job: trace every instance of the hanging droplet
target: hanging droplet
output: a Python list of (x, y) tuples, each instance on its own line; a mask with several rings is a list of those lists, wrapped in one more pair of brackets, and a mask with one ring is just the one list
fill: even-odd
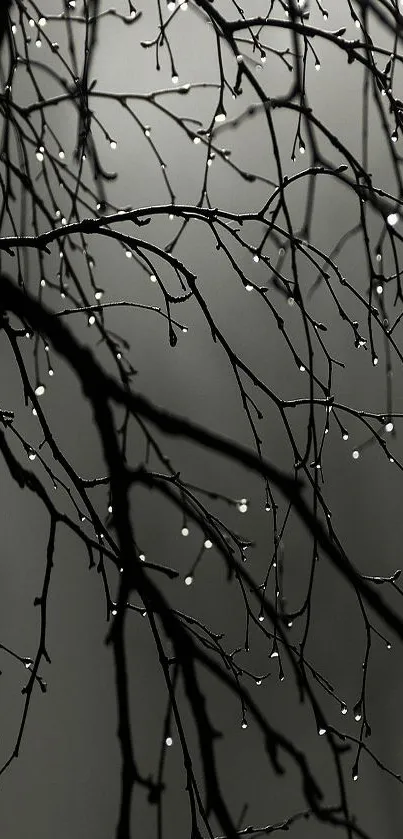
[(43, 162), (44, 158), (43, 150), (42, 152), (39, 148), (36, 152), (36, 158), (39, 162)]
[(394, 427), (394, 425), (392, 421), (388, 421), (385, 426), (385, 430), (387, 433), (391, 433), (393, 431)]
[(146, 558), (144, 553), (140, 553), (142, 554), (139, 554), (139, 559), (140, 561), (145, 562), (145, 560)]
[(358, 702), (354, 707), (354, 708), (353, 712), (355, 721), (359, 722), (362, 718), (362, 709), (361, 702)]
[(117, 142), (115, 140), (111, 140), (110, 143), (110, 147), (112, 150), (116, 150), (117, 146)]
[(346, 715), (348, 712), (347, 706), (344, 703), (341, 707), (341, 711), (342, 715)]
[(217, 112), (215, 115), (214, 120), (215, 122), (220, 123), (224, 122), (226, 118), (226, 112), (225, 110), (222, 106)]
[(318, 730), (319, 737), (320, 736), (322, 736), (326, 734), (326, 728), (322, 727), (321, 726)]
[(90, 315), (88, 319), (88, 325), (91, 326), (95, 324), (96, 320), (95, 316), (94, 315)]
[(45, 386), (39, 383), (35, 389), (35, 395), (38, 396), (42, 396), (45, 392)]
[(112, 616), (116, 616), (117, 614), (117, 609), (115, 608), (111, 610), (111, 612)]
[(241, 725), (242, 729), (246, 730), (248, 726), (246, 720), (243, 720), (242, 724)]
[(353, 451), (352, 454), (353, 459), (357, 460), (360, 456), (360, 453), (357, 449)]
[(165, 742), (166, 746), (168, 747), (172, 746), (173, 742), (173, 738), (171, 736), (167, 736)]
[(186, 586), (190, 586), (193, 582), (193, 578), (191, 575), (187, 575), (189, 576), (186, 576), (184, 581)]
[(253, 257), (253, 261), (256, 263), (259, 263), (260, 259), (259, 254), (255, 253)]
[(108, 513), (111, 514), (113, 510), (113, 508), (111, 504), (110, 504), (107, 509), (108, 509)]
[(104, 293), (104, 290), (99, 288), (95, 290), (94, 295), (94, 296), (96, 300), (100, 300), (102, 297)]
[(373, 365), (376, 366), (378, 365), (379, 360), (377, 356), (374, 356), (373, 359)]
[(237, 503), (237, 508), (240, 513), (246, 513), (248, 509), (248, 500), (245, 498), (241, 498)]
[(133, 258), (132, 257), (132, 252), (130, 250), (126, 250), (125, 253), (126, 257), (129, 259)]
[(30, 461), (34, 461), (36, 458), (36, 453), (31, 449), (28, 454), (29, 459)]
[(210, 539), (206, 539), (204, 542), (204, 548), (207, 549), (211, 549), (212, 547), (212, 541)]
[(181, 530), (181, 535), (185, 537), (189, 535), (189, 528), (187, 526), (183, 526)]
[(150, 281), (153, 283), (157, 282), (157, 278), (155, 274), (150, 274)]
[(201, 143), (201, 138), (198, 136), (194, 136), (193, 141), (194, 144), (197, 145)]
[(178, 84), (179, 80), (179, 78), (177, 74), (173, 74), (171, 80), (174, 85)]
[(249, 284), (247, 284), (245, 285), (245, 289), (248, 293), (249, 292), (253, 291), (253, 285)]
[(387, 223), (391, 226), (396, 226), (399, 220), (399, 216), (398, 214), (394, 212), (395, 213), (390, 213), (387, 217)]
[(53, 378), (54, 372), (52, 368), (49, 368), (48, 370), (48, 374), (51, 378), (52, 376)]

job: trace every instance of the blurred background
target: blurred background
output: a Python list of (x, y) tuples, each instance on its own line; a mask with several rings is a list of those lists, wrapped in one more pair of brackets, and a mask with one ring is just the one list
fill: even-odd
[[(106, 185), (110, 205), (124, 208), (173, 203), (165, 176), (178, 204), (198, 204), (206, 171), (210, 204), (236, 213), (257, 211), (272, 193), (270, 182), (246, 180), (243, 171), (276, 183), (276, 166), (265, 119), (261, 111), (232, 128), (230, 122), (258, 99), (245, 80), (242, 96), (235, 100), (225, 91), (226, 122), (220, 125), (214, 142), (232, 151), (228, 162), (217, 155), (206, 168), (206, 142), (193, 143), (193, 133), (209, 125), (217, 108), (219, 75), (215, 35), (193, 2), (178, 12), (168, 31), (174, 69), (164, 48), (160, 51), (161, 69), (156, 71), (155, 48), (145, 45), (158, 35), (158, 4), (142, 2), (137, 7), (143, 14), (130, 25), (111, 13), (100, 20), (92, 77), (98, 81), (94, 93), (140, 94), (131, 104), (137, 123), (115, 99), (94, 95), (90, 104), (108, 136), (96, 124), (93, 130), (102, 166), (119, 177)], [(49, 686), (46, 694), (35, 691), (19, 756), (1, 777), (0, 833), (10, 839), (28, 836), (44, 839), (109, 839), (114, 835), (119, 804), (120, 758), (116, 733), (117, 718), (112, 655), (104, 643), (108, 628), (102, 582), (79, 540), (60, 526), (48, 605), (47, 647), (53, 662), (40, 668)], [(253, 439), (229, 358), (213, 339), (202, 311), (193, 299), (174, 308), (173, 315), (186, 329), (171, 348), (166, 321), (156, 313), (123, 306), (105, 311), (106, 325), (131, 344), (127, 356), (137, 372), (132, 386), (156, 403), (252, 448)], [(364, 574), (389, 575), (402, 565), (402, 474), (377, 445), (364, 445), (370, 437), (356, 417), (344, 413), (347, 441), (332, 418), (323, 453), (323, 491), (335, 531), (352, 561)], [(261, 296), (248, 291), (204, 224), (192, 220), (173, 253), (191, 269), (217, 325), (234, 351), (282, 399), (308, 397), (309, 378), (297, 365)], [(203, 544), (204, 534), (192, 525), (184, 538), (180, 513), (154, 494), (137, 487), (131, 497), (136, 538), (147, 559), (177, 568), (180, 578), (160, 585), (172, 604), (221, 633), (227, 650), (243, 649), (245, 633), (244, 603), (214, 547), (204, 552), (190, 585), (183, 584)], [(306, 808), (299, 778), (291, 762), (284, 758), (284, 776), (274, 776), (253, 723), (243, 730), (240, 703), (204, 674), (201, 678), (214, 724), (224, 735), (217, 748), (223, 788), (235, 819), (249, 806), (242, 826), (272, 824)], [(24, 656), (34, 657), (39, 637), (39, 615), (32, 603), (43, 585), (49, 517), (34, 497), (18, 488), (3, 465), (0, 485), (1, 579), (0, 643)], [(332, 685), (349, 712), (341, 716), (341, 703), (313, 684), (331, 725), (358, 738), (360, 727), (352, 713), (361, 691), (366, 632), (356, 597), (321, 555), (315, 577), (307, 658)], [(206, 506), (254, 545), (247, 549), (248, 571), (261, 583), (273, 554), (273, 518), (267, 511), (263, 481), (228, 461), (180, 440), (158, 436), (164, 451), (185, 480), (234, 499), (232, 504), (207, 499)], [(318, 275), (311, 262), (300, 259), (300, 286), (311, 315), (327, 325), (328, 351), (345, 366), (335, 368), (332, 390), (336, 401), (352, 408), (388, 414), (385, 347), (380, 329), (374, 335), (379, 364), (374, 366), (368, 348), (358, 349), (323, 282), (315, 285)], [(319, 737), (313, 713), (299, 701), (294, 679), (284, 660), (285, 679), (280, 682), (278, 659), (271, 659), (269, 642), (253, 628), (249, 654), (241, 650), (236, 659), (255, 676), (268, 676), (258, 685), (244, 677), (269, 719), (305, 752), (330, 804), (337, 802), (337, 783), (326, 737)], [(330, 42), (315, 38), (319, 63), (309, 53), (306, 65), (307, 97), (317, 116), (360, 160), (363, 72)], [(135, 757), (144, 774), (155, 772), (158, 763), (166, 704), (164, 684), (147, 620), (134, 611), (126, 622)], [(41, 404), (60, 447), (82, 477), (104, 475), (105, 466), (88, 404), (68, 366), (50, 351), (51, 378), (42, 352), (38, 379), (47, 383)], [(400, 644), (374, 635), (367, 677), (367, 712), (373, 732), (368, 744), (381, 762), (398, 774), (403, 764), (401, 712), (403, 689)], [(351, 781), (354, 749), (342, 756), (351, 808), (371, 836), (392, 839), (401, 834), (403, 786), (362, 753), (358, 781)], [(88, 236), (97, 284), (105, 291), (102, 301), (130, 301), (163, 308), (161, 289), (117, 241)], [(351, 192), (334, 178), (318, 176), (310, 238), (322, 252), (330, 253), (342, 235), (359, 223), (359, 207)], [(290, 610), (297, 609), (305, 597), (313, 542), (292, 511), (282, 537), (283, 596)], [(14, 747), (23, 706), (27, 675), (22, 664), (3, 651), (0, 666), (0, 756), (5, 762)], [(180, 744), (174, 728), (168, 750), (164, 814), (167, 837), (188, 837), (190, 824)], [(59, 55), (69, 56), (65, 25), (53, 18), (64, 11), (62, 2), (47, 0), (39, 6), (24, 4), (35, 23), (27, 49), (31, 59), (61, 69), (45, 38), (59, 42)], [(42, 442), (37, 422), (25, 405), (19, 374), (5, 337), (1, 335), (0, 408), (14, 410), (19, 429), (35, 448)], [(258, 422), (265, 458), (292, 475), (293, 453), (277, 408), (252, 390), (264, 417)], [(376, 185), (393, 192), (396, 181), (375, 107), (370, 106), (369, 167)], [(302, 125), (306, 154), (290, 161), (299, 114), (278, 109), (273, 116), (285, 175), (309, 166), (309, 145)], [(268, 48), (264, 64), (256, 54), (249, 64), (270, 98), (287, 93), (292, 76), (284, 62)], [(351, 237), (335, 261), (352, 286), (367, 299), (367, 267), (361, 238)], [(62, 144), (67, 166), (71, 163), (77, 136), (77, 118), (68, 101), (46, 110), (46, 118)], [(296, 351), (307, 364), (300, 310), (273, 286), (269, 296), (286, 323)], [(312, 2), (310, 23), (333, 31), (346, 26), (345, 38), (358, 38), (347, 4), (328, 0), (328, 20)], [(132, 836), (156, 837), (155, 813), (142, 790), (135, 790)], [(179, 233), (180, 220), (162, 215), (144, 229), (128, 231), (163, 246)], [(75, 314), (67, 321), (82, 341), (94, 348), (107, 370), (116, 373), (86, 314)], [(234, 258), (252, 284), (271, 284), (271, 272), (245, 249), (232, 247)], [(307, 197), (305, 178), (289, 188), (288, 204), (296, 231), (303, 223)], [(15, 75), (13, 98), (22, 107), (38, 100), (29, 75), (23, 67)], [(348, 290), (337, 287), (337, 296), (367, 337), (366, 310)], [(327, 837), (333, 831), (303, 818), (292, 825), (294, 839)], [(309, 414), (303, 406), (288, 413), (294, 438), (303, 450)], [(143, 437), (132, 427), (128, 437), (128, 457), (133, 466), (145, 460)], [(45, 99), (60, 94), (60, 86), (50, 73), (32, 63)], [(262, 39), (273, 50), (292, 48), (288, 31), (270, 27)], [(393, 412), (403, 412), (402, 369), (393, 355)], [(386, 440), (396, 460), (403, 456), (399, 418)], [(40, 277), (36, 255), (28, 251), (29, 289), (37, 291)], [(374, 21), (370, 30), (374, 41), (390, 51), (392, 38)], [(392, 287), (381, 290), (392, 321), (399, 312)], [(253, 223), (242, 228), (246, 239), (258, 246), (264, 230)], [(65, 302), (49, 287), (42, 296), (51, 309), (63, 308)], [(107, 519), (107, 493), (97, 489), (92, 497), (101, 515)], [(224, 71), (233, 85), (236, 63), (223, 46)], [(322, 151), (335, 165), (344, 162), (327, 141), (319, 139)], [(244, 11), (246, 15), (267, 14), (267, 3), (252, 0)], [(46, 274), (54, 277), (58, 269), (58, 249), (45, 260)], [(191, 743), (197, 742), (180, 687), (179, 695)], [(156, 265), (171, 291), (179, 292), (161, 260)], [(368, 220), (375, 248), (382, 226), (374, 216)], [(288, 632), (296, 645), (302, 637), (303, 622), (296, 621)], [(84, 25), (72, 23), (81, 61)], [(35, 380), (31, 341), (22, 350)], [(279, 245), (268, 240), (265, 253), (276, 263)], [(220, 1), (216, 8), (234, 19), (235, 5)], [(70, 204), (60, 189), (59, 212), (68, 218)], [(285, 500), (276, 495), (280, 525), (287, 511)], [(315, 371), (324, 378), (327, 368), (317, 352)], [(170, 91), (156, 100), (141, 96), (162, 88)], [(36, 47), (39, 17), (49, 18)], [(15, 277), (15, 260), (5, 256), (3, 265)], [(385, 247), (385, 274), (393, 270), (391, 255)], [(42, 169), (32, 150), (32, 177)], [(128, 16), (127, 5), (117, 0), (116, 12)], [(39, 461), (29, 465), (47, 482)], [(290, 277), (289, 258), (285, 256), (281, 271)], [(16, 14), (16, 43), (24, 44)], [(181, 85), (210, 84), (180, 93)], [(243, 514), (235, 502), (245, 498), (247, 510)], [(59, 488), (60, 506), (70, 507)], [(374, 626), (385, 636), (385, 630), (372, 615)], [(280, 2), (275, 17), (285, 18)], [(326, 415), (318, 410), (318, 428)], [(112, 590), (117, 583), (109, 568)], [(398, 594), (391, 602), (400, 609)]]

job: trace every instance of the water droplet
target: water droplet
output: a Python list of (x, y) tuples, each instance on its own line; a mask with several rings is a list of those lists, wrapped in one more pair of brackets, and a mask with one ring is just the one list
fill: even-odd
[(45, 17), (41, 16), (38, 21), (38, 25), (42, 27), (44, 27), (46, 25), (47, 21)]
[(347, 706), (346, 705), (342, 705), (341, 707), (341, 711), (342, 715), (346, 715), (348, 712)]
[(301, 155), (305, 154), (306, 148), (304, 143), (302, 142), (301, 142), (299, 147), (299, 151)]
[(274, 658), (279, 657), (279, 654), (277, 650), (275, 648), (275, 651), (274, 649), (270, 655), (271, 658)]
[(189, 535), (189, 528), (187, 526), (183, 526), (185, 527), (182, 527), (181, 532), (182, 536), (186, 537), (187, 536)]
[(178, 75), (174, 74), (173, 74), (171, 79), (173, 84), (175, 85), (178, 84), (179, 80), (179, 79)]
[(112, 150), (116, 150), (117, 146), (117, 142), (115, 140), (111, 140), (110, 143), (110, 147)]
[(354, 782), (358, 780), (358, 775), (355, 771), (352, 776), (352, 779)]
[(94, 296), (96, 300), (100, 300), (102, 297), (104, 293), (104, 290), (99, 288), (95, 290), (94, 295)]
[(117, 609), (115, 608), (114, 607), (111, 611), (112, 616), (116, 616), (117, 614)]
[(321, 726), (318, 730), (319, 737), (320, 736), (322, 736), (326, 734), (326, 728), (322, 727)]
[(299, 367), (300, 372), (302, 372), (302, 373), (306, 371), (306, 370), (305, 366), (301, 364)]
[(130, 250), (126, 250), (125, 253), (126, 257), (129, 259), (133, 258), (132, 257), (132, 252)]
[(206, 539), (204, 542), (204, 548), (207, 549), (211, 549), (212, 547), (212, 541), (210, 539)]
[(248, 293), (249, 292), (253, 291), (253, 285), (249, 284), (247, 284), (245, 285), (245, 289)]
[(139, 559), (140, 561), (145, 562), (145, 560), (146, 558), (144, 553), (140, 553), (142, 554), (139, 554)]
[(41, 48), (42, 44), (41, 40), (39, 39), (41, 38), (37, 38), (35, 42), (35, 44), (37, 48)]
[(256, 253), (255, 255), (254, 253), (253, 260), (255, 263), (259, 263), (260, 259), (259, 255)]
[(88, 323), (90, 327), (91, 326), (95, 324), (96, 320), (95, 316), (94, 315), (90, 315), (88, 319)]
[(191, 575), (187, 575), (189, 576), (186, 576), (184, 581), (186, 586), (190, 586), (193, 582), (193, 578)]
[(32, 450), (30, 450), (28, 456), (30, 461), (34, 461), (36, 458), (36, 453)]
[(395, 213), (390, 213), (387, 217), (387, 223), (391, 226), (396, 226), (399, 220), (399, 216), (398, 214), (394, 212)]
[(45, 386), (39, 383), (35, 389), (35, 395), (38, 396), (42, 396), (45, 392)]
[(225, 121), (226, 117), (226, 113), (224, 109), (222, 107), (216, 114), (214, 118), (214, 121), (218, 123), (221, 123)]
[(49, 368), (48, 373), (48, 374), (51, 378), (52, 376), (53, 378), (54, 372), (52, 368)]
[(30, 19), (29, 20), (29, 26), (32, 28), (36, 27), (35, 26), (35, 22), (32, 18)]
[(242, 513), (246, 513), (248, 509), (248, 500), (245, 498), (243, 498), (238, 501), (236, 505), (239, 512)]
[(242, 729), (244, 729), (245, 730), (248, 726), (246, 721), (244, 720), (241, 725)]
[(352, 454), (353, 459), (357, 460), (360, 456), (360, 453), (357, 449), (353, 451)]
[(111, 514), (113, 510), (113, 509), (112, 505), (109, 505), (108, 508), (108, 513)]
[(377, 356), (374, 356), (373, 359), (373, 365), (376, 366), (378, 365), (378, 362), (379, 360)]
[(263, 614), (259, 614), (258, 618), (259, 622), (263, 622), (264, 620), (264, 616)]
[(201, 142), (201, 138), (197, 136), (196, 135), (193, 139), (193, 143), (196, 145), (200, 144)]
[(393, 431), (394, 427), (394, 425), (392, 421), (388, 421), (385, 426), (385, 430), (387, 433), (391, 433)]
[(173, 738), (171, 736), (167, 736), (165, 742), (166, 746), (168, 747), (172, 746), (173, 742)]
[(383, 293), (383, 287), (380, 283), (376, 288), (377, 294), (380, 295)]
[(43, 152), (38, 149), (36, 153), (36, 158), (39, 162), (43, 162), (44, 158)]
[(393, 143), (396, 143), (398, 139), (398, 134), (396, 130), (394, 131), (393, 131), (391, 135), (391, 139)]
[(150, 274), (150, 281), (153, 283), (157, 282), (157, 278), (155, 274)]
[(315, 64), (315, 68), (318, 72), (321, 68), (321, 65), (319, 61), (316, 61)]

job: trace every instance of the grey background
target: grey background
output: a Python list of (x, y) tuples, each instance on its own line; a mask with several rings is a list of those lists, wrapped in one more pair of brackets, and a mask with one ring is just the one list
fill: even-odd
[[(35, 694), (20, 755), (1, 779), (0, 832), (7, 837), (109, 838), (114, 835), (118, 804), (120, 760), (116, 737), (116, 712), (111, 654), (103, 643), (107, 630), (101, 580), (95, 571), (87, 572), (87, 559), (79, 542), (60, 528), (49, 602), (48, 646), (53, 664), (41, 671), (49, 683), (48, 694)], [(174, 314), (190, 328), (170, 350), (165, 322), (154, 315), (123, 308), (107, 314), (108, 324), (130, 340), (132, 364), (139, 370), (134, 386), (159, 403), (246, 444), (253, 443), (227, 359), (212, 341), (201, 313), (192, 302)], [(347, 444), (332, 426), (324, 461), (325, 490), (336, 530), (354, 562), (366, 573), (391, 574), (401, 563), (401, 476), (375, 448), (368, 448), (356, 463), (350, 453), (365, 438), (357, 422), (350, 421)], [(177, 253), (191, 267), (218, 323), (236, 350), (275, 392), (289, 398), (307, 394), (307, 379), (298, 372), (273, 323), (255, 295), (246, 293), (202, 226), (191, 223)], [(0, 489), (1, 585), (0, 641), (23, 655), (34, 655), (39, 630), (38, 615), (32, 604), (42, 585), (48, 520), (37, 501), (19, 491), (2, 468)], [(218, 750), (224, 789), (235, 815), (250, 801), (247, 822), (262, 824), (282, 819), (302, 807), (299, 779), (290, 764), (282, 780), (273, 776), (253, 725), (243, 732), (239, 705), (206, 679), (205, 684), (214, 721), (225, 735)], [(351, 708), (358, 697), (365, 638), (355, 599), (322, 559), (318, 570), (308, 654), (349, 706), (349, 717), (341, 717), (335, 703), (323, 701), (331, 720), (356, 734)], [(260, 482), (228, 462), (214, 458), (182, 442), (165, 439), (163, 447), (186, 478), (238, 498), (252, 499), (247, 516), (217, 504), (217, 512), (257, 543), (247, 556), (255, 579), (261, 579), (272, 550), (272, 531)], [(155, 4), (144, 4), (144, 19), (130, 28), (112, 17), (103, 20), (93, 74), (100, 90), (144, 92), (171, 85), (169, 65), (164, 55), (160, 74), (155, 71), (153, 51), (139, 48), (139, 41), (153, 37), (157, 21)], [(138, 206), (168, 202), (161, 174), (143, 136), (124, 120), (116, 103), (97, 101), (97, 113), (118, 145), (114, 153), (99, 134), (102, 161), (121, 176), (107, 194), (118, 206)], [(138, 761), (146, 773), (156, 767), (165, 704), (162, 681), (149, 630), (142, 618), (134, 614), (128, 623), (133, 733)], [(291, 674), (280, 684), (264, 645), (256, 638), (244, 665), (263, 673), (268, 666), (273, 675), (259, 688), (262, 705), (271, 719), (307, 753), (325, 789), (334, 790), (334, 777), (325, 738), (319, 738), (309, 709), (299, 706)], [(55, 374), (42, 401), (61, 446), (82, 475), (102, 474), (104, 468), (91, 417), (75, 381), (61, 360), (51, 356)], [(313, 313), (329, 325), (328, 344), (347, 367), (335, 376), (336, 399), (356, 407), (385, 411), (384, 369), (381, 337), (377, 335), (380, 364), (374, 369), (368, 352), (356, 351), (327, 294), (320, 288), (311, 303)], [(328, 45), (317, 44), (322, 66), (317, 74), (310, 63), (308, 91), (318, 114), (359, 154), (361, 73)], [(163, 586), (172, 602), (226, 634), (228, 649), (243, 644), (243, 607), (235, 587), (229, 588), (217, 553), (207, 552), (192, 587), (186, 588), (181, 580)], [(370, 745), (383, 761), (399, 772), (403, 759), (401, 740), (401, 651), (396, 643), (390, 652), (374, 640), (369, 680), (369, 709), (373, 732)], [(133, 513), (137, 537), (148, 558), (174, 565), (184, 577), (197, 553), (203, 537), (193, 529), (187, 540), (180, 537), (181, 517), (151, 495), (133, 492)], [(349, 785), (352, 805), (371, 835), (385, 839), (397, 837), (403, 814), (401, 787), (363, 756), (359, 781)], [(198, 201), (204, 151), (183, 138), (175, 125), (144, 102), (135, 110), (148, 125), (167, 165), (178, 202)], [(158, 290), (116, 245), (98, 239), (91, 242), (99, 285), (107, 290), (106, 299), (132, 299), (158, 306), (161, 302)], [(180, 13), (171, 37), (180, 83), (218, 80), (214, 38), (194, 12)], [(358, 209), (346, 190), (326, 178), (319, 182), (312, 238), (325, 251), (358, 219)], [(222, 131), (222, 143), (232, 148), (234, 161), (269, 178), (276, 175), (263, 119), (258, 116), (235, 132)], [(22, 708), (25, 671), (4, 654), (0, 687), (1, 759), (5, 760), (13, 746)], [(257, 183), (249, 187), (217, 160), (211, 168), (211, 201), (233, 210), (255, 209), (263, 202), (269, 188)], [(290, 604), (298, 606), (309, 569), (309, 540), (294, 517), (284, 538), (286, 591)], [(179, 744), (175, 741), (168, 754), (166, 836), (187, 837), (189, 825)], [(19, 425), (34, 443), (39, 441), (35, 420), (25, 411), (17, 373), (2, 336), (1, 390), (3, 407), (14, 408)], [(265, 456), (286, 470), (292, 469), (292, 456), (277, 414), (262, 402), (266, 418), (261, 422)], [(197, 91), (177, 99), (174, 111), (207, 121), (215, 107), (214, 91)], [(371, 170), (377, 183), (389, 187), (393, 182), (379, 127), (371, 121)], [(355, 239), (339, 259), (340, 267), (361, 290), (365, 289), (365, 265), (360, 244)], [(154, 815), (141, 792), (136, 792), (132, 835), (156, 836)], [(52, 124), (70, 156), (77, 126), (68, 105), (52, 111)], [(293, 172), (289, 158), (295, 130), (295, 114), (275, 114), (285, 169)], [(259, 78), (273, 96), (287, 89), (290, 76), (270, 57)], [(327, 836), (330, 832), (310, 822), (299, 822), (293, 829), (296, 839)], [(298, 312), (275, 297), (302, 351)], [(162, 243), (178, 223), (165, 221), (150, 225), (145, 234)], [(346, 5), (329, 1), (330, 28), (348, 23)], [(305, 190), (297, 187), (291, 205), (294, 225), (303, 217)], [(14, 95), (22, 102), (32, 102), (35, 95), (21, 72)], [(302, 411), (291, 418), (297, 441), (304, 440), (306, 414)], [(395, 411), (402, 410), (401, 370), (394, 364)], [(238, 254), (253, 280), (264, 282), (264, 269)], [(230, 117), (255, 98), (246, 88), (240, 103), (226, 102)], [(130, 441), (133, 463), (141, 460), (145, 451), (134, 432)], [(95, 344), (84, 319), (73, 324), (82, 339)], [(301, 267), (301, 285), (307, 289), (316, 278), (306, 265)], [(287, 35), (274, 32), (272, 44), (287, 45)], [(30, 254), (31, 284), (37, 282), (37, 264)], [(42, 89), (50, 96), (56, 90), (44, 75)], [(43, 13), (59, 11), (59, 4), (46, 2)], [(248, 13), (258, 13), (262, 3), (248, 3)], [(398, 436), (392, 443), (397, 456), (402, 453)], [(50, 291), (48, 305), (60, 305)], [(44, 45), (41, 57), (51, 61)], [(235, 70), (225, 55), (230, 74)], [(98, 502), (106, 513), (104, 496)]]

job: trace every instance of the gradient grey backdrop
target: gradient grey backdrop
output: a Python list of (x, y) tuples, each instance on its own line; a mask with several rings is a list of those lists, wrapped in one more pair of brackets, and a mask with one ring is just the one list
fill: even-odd
[[(101, 579), (88, 570), (83, 548), (71, 535), (59, 529), (57, 556), (50, 590), (48, 640), (52, 666), (41, 670), (49, 685), (48, 694), (34, 696), (20, 756), (0, 780), (0, 834), (8, 839), (112, 839), (117, 818), (120, 763), (116, 737), (116, 712), (111, 654), (103, 643), (107, 631)], [(173, 351), (169, 347), (164, 320), (125, 308), (107, 315), (109, 325), (131, 341), (131, 361), (139, 373), (134, 385), (158, 403), (249, 445), (252, 441), (226, 357), (213, 343), (196, 305), (188, 304), (177, 316), (190, 327)], [(364, 439), (358, 424), (349, 424), (350, 440), (343, 444), (335, 428), (329, 436), (324, 466), (327, 496), (337, 530), (352, 559), (366, 573), (389, 574), (401, 564), (401, 476), (377, 450), (369, 449), (356, 464), (351, 450)], [(253, 294), (246, 294), (202, 227), (192, 222), (178, 253), (198, 275), (200, 286), (227, 338), (276, 393), (289, 397), (306, 394), (307, 379), (297, 373), (274, 325)], [(34, 655), (39, 631), (38, 615), (32, 604), (42, 585), (48, 520), (37, 501), (19, 491), (2, 468), (0, 488), (1, 576), (0, 641), (25, 655)], [(248, 823), (278, 821), (303, 806), (298, 778), (290, 765), (283, 780), (272, 776), (253, 725), (243, 732), (239, 704), (227, 700), (218, 687), (206, 682), (214, 720), (226, 735), (219, 750), (224, 786), (235, 815), (249, 801)], [(358, 698), (365, 639), (354, 598), (322, 559), (318, 573), (309, 656), (336, 687), (350, 709), (347, 719), (340, 717), (335, 703), (324, 703), (334, 721), (357, 733), (350, 708)], [(260, 482), (224, 461), (212, 458), (183, 443), (165, 439), (164, 448), (187, 479), (252, 502), (247, 516), (216, 508), (258, 546), (249, 553), (251, 570), (260, 580), (271, 554), (272, 534)], [(144, 92), (171, 85), (168, 62), (157, 75), (152, 51), (139, 48), (139, 41), (154, 37), (157, 23), (155, 4), (143, 2), (144, 18), (131, 28), (110, 16), (100, 26), (100, 44), (93, 71), (99, 90)], [(168, 201), (161, 174), (144, 139), (112, 103), (96, 101), (97, 112), (117, 144), (116, 152), (97, 134), (105, 165), (121, 175), (108, 194), (117, 205), (141, 206)], [(133, 614), (128, 634), (134, 738), (138, 760), (145, 772), (156, 768), (164, 706), (162, 681), (146, 622)], [(71, 374), (54, 356), (55, 374), (42, 401), (60, 443), (81, 475), (103, 474), (103, 464), (89, 411)], [(322, 71), (309, 70), (309, 95), (319, 114), (359, 155), (361, 74), (331, 47), (317, 43)], [(401, 651), (397, 644), (389, 653), (375, 641), (369, 683), (373, 749), (397, 772), (403, 765), (401, 710), (402, 698)], [(377, 334), (380, 364), (373, 370), (369, 353), (357, 353), (328, 296), (319, 289), (311, 308), (330, 327), (329, 347), (348, 366), (334, 381), (337, 398), (354, 406), (385, 411), (382, 342)], [(206, 620), (213, 630), (226, 632), (228, 649), (243, 643), (243, 608), (236, 590), (227, 591), (224, 569), (214, 551), (209, 552), (191, 589), (178, 582), (164, 587), (176, 604)], [(266, 651), (256, 639), (246, 665), (259, 672), (269, 667), (274, 675), (258, 690), (269, 716), (308, 753), (324, 785), (334, 780), (325, 738), (319, 738), (311, 715), (297, 703), (291, 676), (281, 686)], [(150, 559), (171, 564), (185, 574), (200, 546), (200, 534), (180, 537), (181, 518), (151, 496), (133, 493), (134, 518), (139, 542)], [(174, 125), (146, 103), (137, 107), (165, 160), (178, 202), (195, 202), (199, 197), (204, 150), (187, 142)], [(360, 780), (351, 787), (351, 799), (365, 826), (378, 839), (396, 839), (403, 815), (401, 787), (362, 757)], [(194, 12), (179, 13), (172, 41), (180, 83), (219, 79), (213, 37)], [(107, 290), (106, 299), (130, 299), (160, 305), (158, 290), (109, 240), (91, 242), (99, 285)], [(323, 178), (319, 184), (313, 231), (314, 241), (326, 251), (358, 218), (358, 208), (340, 186)], [(262, 117), (256, 117), (236, 132), (222, 131), (222, 143), (234, 149), (233, 159), (247, 169), (275, 178), (271, 148)], [(13, 745), (22, 708), (23, 669), (4, 654), (0, 666), (0, 756), (5, 759)], [(249, 186), (217, 161), (211, 169), (211, 201), (234, 210), (256, 209), (264, 199), (268, 188), (259, 184)], [(298, 606), (309, 571), (308, 541), (300, 525), (293, 519), (285, 537), (285, 576), (289, 603)], [(168, 758), (167, 837), (187, 838), (188, 819), (181, 760), (176, 735)], [(5, 341), (2, 337), (0, 375), (1, 407), (16, 409), (17, 420), (33, 442), (40, 442), (34, 421), (24, 410), (18, 379)], [(266, 456), (283, 468), (292, 469), (291, 453), (276, 414), (268, 408), (262, 426)], [(177, 99), (176, 113), (209, 120), (215, 106), (214, 92), (198, 91)], [(377, 185), (393, 185), (380, 131), (373, 125), (370, 138), (371, 168)], [(365, 265), (360, 245), (354, 241), (340, 259), (340, 266), (360, 289), (365, 289)], [(68, 158), (75, 143), (76, 123), (68, 106), (52, 112), (52, 125), (63, 140)], [(151, 839), (156, 835), (154, 814), (136, 793), (133, 836)], [(269, 57), (260, 79), (272, 96), (287, 89), (290, 75)], [(286, 172), (293, 171), (289, 159), (296, 121), (278, 112), (276, 119)], [(293, 827), (295, 839), (314, 839), (331, 834), (308, 821)], [(347, 23), (346, 4), (329, 0), (330, 28)], [(298, 345), (302, 346), (297, 312), (279, 301)], [(20, 102), (31, 102), (35, 96), (22, 72), (15, 94)], [(298, 188), (292, 202), (293, 221), (302, 220), (305, 191)], [(395, 366), (396, 410), (403, 410), (401, 371)], [(149, 229), (155, 241), (167, 241), (167, 221)], [(243, 258), (252, 279), (264, 282), (263, 268)], [(241, 103), (227, 103), (230, 116), (254, 99), (246, 88)], [(296, 437), (303, 440), (306, 415), (293, 418)], [(140, 461), (144, 453), (133, 433), (131, 440), (133, 462)], [(94, 342), (82, 319), (74, 321), (81, 338)], [(307, 270), (300, 275), (303, 288), (309, 287), (316, 277)], [(42, 3), (43, 13), (60, 12), (61, 3)], [(276, 31), (272, 45), (285, 47), (288, 38)], [(56, 93), (51, 81), (41, 75), (45, 95)], [(250, 1), (245, 11), (256, 14), (263, 4)], [(46, 30), (64, 45), (55, 23)], [(44, 45), (40, 58), (52, 62)], [(396, 452), (403, 451), (398, 439), (393, 443)], [(59, 305), (50, 293), (49, 305)], [(31, 255), (33, 279), (37, 269)]]

